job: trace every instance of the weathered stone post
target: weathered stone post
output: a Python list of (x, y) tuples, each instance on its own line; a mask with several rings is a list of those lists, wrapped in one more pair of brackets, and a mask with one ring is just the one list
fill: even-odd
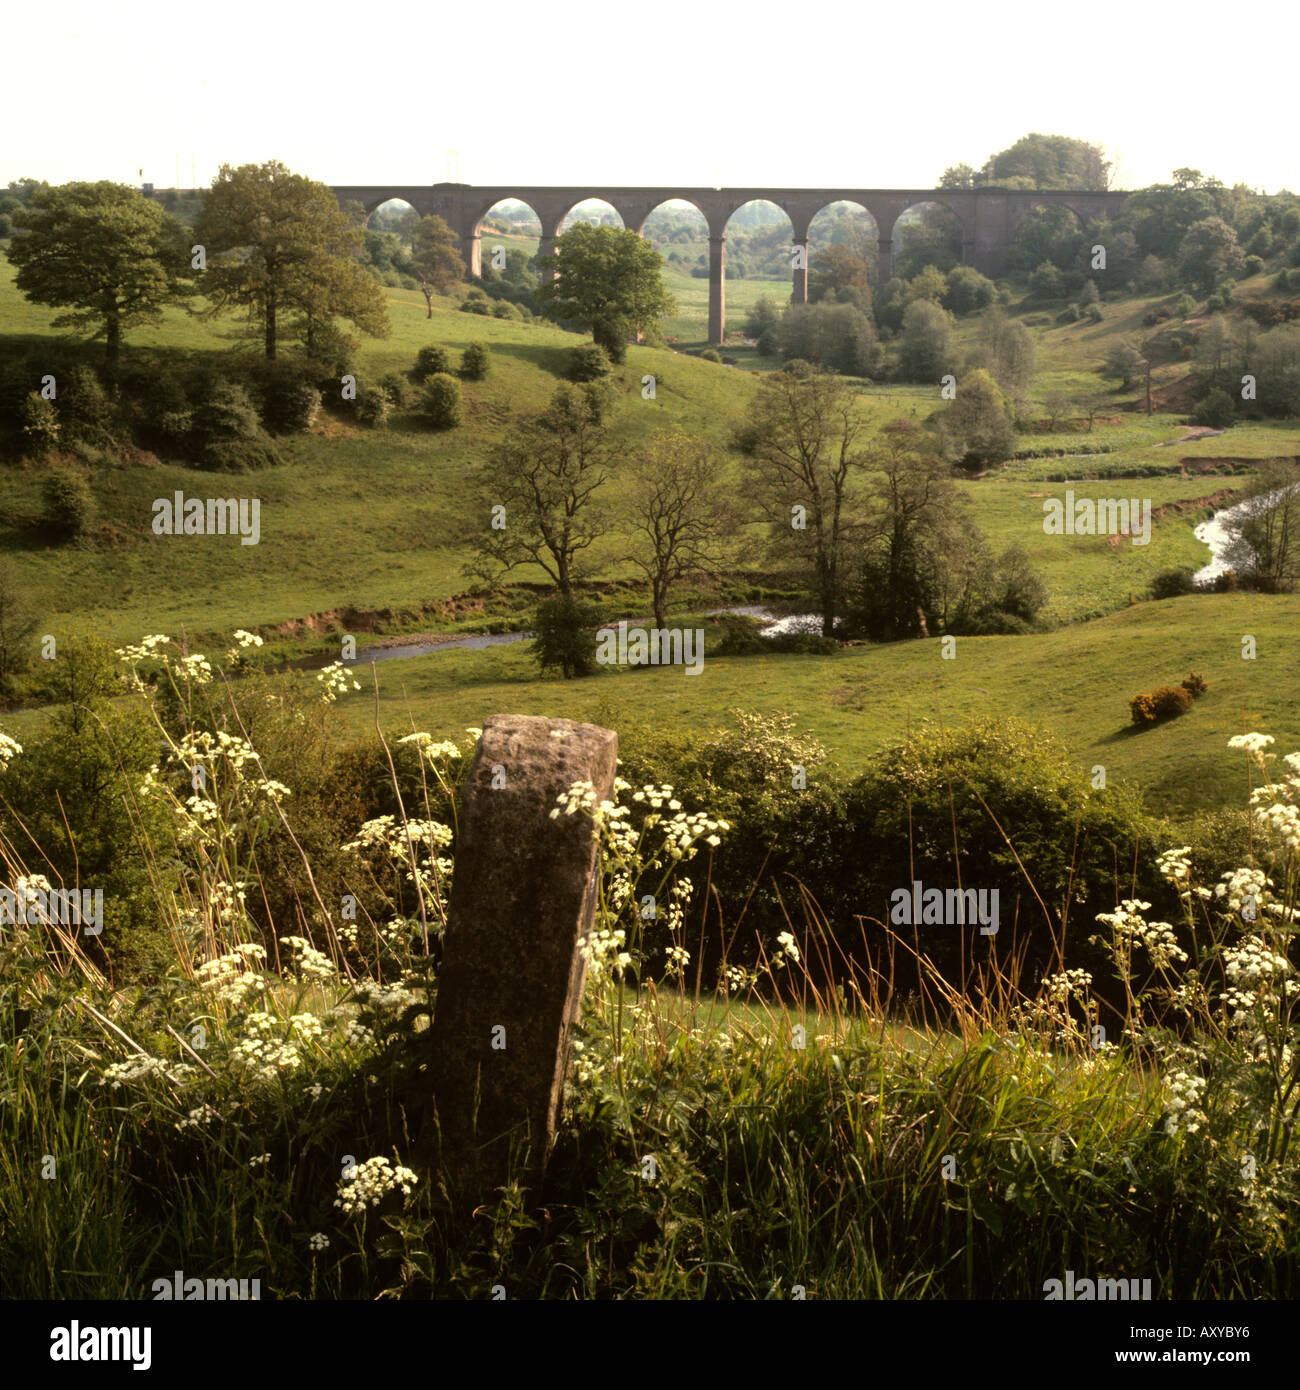
[(598, 801), (613, 798), (618, 735), (595, 725), (523, 715), (488, 717), (464, 787), (442, 966), (430, 1038), (433, 1103), (416, 1154), (423, 1165), (439, 1161), (459, 1198), (486, 1200), (506, 1176), (511, 1140), (527, 1136), (533, 1174), (541, 1173), (553, 1143), (566, 1066), (569, 1028), (577, 1017), (586, 966), (578, 944), (592, 924), (597, 894), (597, 843), (590, 818), (581, 813), (550, 818), (558, 796), (579, 781), (591, 782)]

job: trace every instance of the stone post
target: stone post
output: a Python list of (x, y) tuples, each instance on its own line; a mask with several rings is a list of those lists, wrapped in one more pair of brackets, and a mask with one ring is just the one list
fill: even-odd
[(726, 237), (710, 235), (709, 280), (709, 315), (708, 338), (710, 344), (720, 347), (725, 341), (725, 255)]
[(579, 780), (592, 783), (597, 801), (613, 799), (618, 735), (595, 725), (523, 715), (498, 715), (487, 718), (463, 791), (451, 897), (430, 1042), (433, 1103), (416, 1151), (421, 1164), (440, 1163), (452, 1189), (464, 1201), (488, 1200), (506, 1177), (511, 1141), (523, 1137), (530, 1144), (529, 1172), (539, 1176), (554, 1142), (566, 1066), (569, 1029), (578, 1013), (586, 966), (578, 944), (591, 927), (597, 896), (597, 844), (591, 819), (581, 812), (550, 818), (558, 796)]

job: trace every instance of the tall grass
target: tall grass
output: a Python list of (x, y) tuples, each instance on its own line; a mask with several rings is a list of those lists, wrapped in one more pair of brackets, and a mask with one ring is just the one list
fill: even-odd
[[(1287, 1214), (1300, 1194), (1293, 1132), (1300, 1096), (1294, 964), (1297, 775), (1277, 776), (1255, 735), (1245, 746), (1264, 776), (1256, 860), (1213, 889), (1196, 884), (1180, 851), (1165, 855), (1162, 871), (1185, 892), (1186, 921), (1152, 924), (1133, 900), (1098, 922), (1128, 1000), (1122, 1028), (1103, 1038), (1088, 978), (1060, 950), (1055, 972), (1031, 987), (1009, 962), (955, 985), (929, 967), (918, 999), (895, 997), (886, 952), (874, 973), (818, 988), (806, 955), (830, 961), (842, 947), (809, 887), (776, 951), (704, 979), (675, 909), (709, 887), (702, 849), (727, 827), (674, 806), (671, 788), (627, 788), (602, 806), (579, 787), (556, 811), (592, 817), (602, 841), (602, 893), (557, 1145), (542, 1183), (529, 1190), (524, 1151), (513, 1178), (469, 1216), (449, 1200), (436, 1170), (402, 1177), (424, 1114), (428, 1028), (450, 876), (450, 812), (468, 749), (413, 734), (421, 787), (414, 801), (385, 742), (399, 814), (361, 827), (352, 843), (362, 912), (354, 922), (315, 893), (308, 855), (300, 867), (314, 919), (256, 925), (257, 839), (273, 821), (292, 833), (292, 795), (276, 793), (250, 743), (214, 737), (238, 712), (185, 679), (187, 667), (155, 646), (134, 652), (135, 665), (162, 662), (145, 688), (169, 754), (137, 795), (165, 798), (175, 830), (168, 842), (147, 844), (172, 953), (165, 968), (131, 983), (110, 979), (85, 939), (36, 911), (0, 939), (0, 1292), (9, 1297), (149, 1298), (156, 1278), (259, 1278), (264, 1298), (516, 1297), (1036, 1298), (1069, 1268), (1093, 1277), (1150, 1277), (1158, 1298), (1279, 1298), (1294, 1289), (1298, 1243)], [(5, 880), (26, 903), (41, 889), (18, 837), (0, 841)], [(655, 982), (642, 971), (651, 933), (672, 938), (671, 973)], [(652, 923), (636, 910), (644, 890), (666, 907)], [(735, 924), (744, 905), (713, 903), (724, 928)], [(196, 749), (207, 775), (194, 792)]]

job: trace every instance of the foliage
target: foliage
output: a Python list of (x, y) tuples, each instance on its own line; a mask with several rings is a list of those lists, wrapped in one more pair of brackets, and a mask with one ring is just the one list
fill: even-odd
[(127, 186), (108, 182), (73, 182), (57, 188), (36, 188), (26, 206), (15, 214), (15, 224), (24, 234), (11, 241), (7, 256), (17, 269), (16, 284), (31, 301), (69, 309), (54, 320), (54, 326), (90, 329), (105, 339), (107, 362), (118, 362), (124, 333), (134, 326), (161, 322), (163, 307), (184, 297), (191, 273), (183, 228), (156, 203)]
[(567, 594), (558, 594), (539, 605), (533, 620), (534, 640), (530, 649), (537, 659), (542, 672), (558, 668), (565, 680), (592, 675), (596, 669), (597, 636), (594, 629), (599, 619), (599, 610)]
[(447, 373), (436, 372), (424, 382), (417, 409), (426, 424), (437, 430), (446, 430), (454, 428), (462, 422), (462, 406), (460, 386), (456, 378)]

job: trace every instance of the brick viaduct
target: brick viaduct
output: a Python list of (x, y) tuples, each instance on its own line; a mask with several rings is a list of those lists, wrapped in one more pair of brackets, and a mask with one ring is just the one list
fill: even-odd
[[(803, 248), (803, 267), (807, 264), (809, 226), (818, 212), (833, 202), (857, 203), (871, 215), (877, 227), (879, 284), (889, 279), (894, 227), (902, 212), (921, 203), (937, 203), (953, 213), (961, 230), (963, 261), (991, 277), (1003, 273), (1006, 251), (1021, 220), (1035, 207), (1063, 204), (1084, 223), (1115, 216), (1127, 195), (1123, 192), (919, 189), (915, 190), (751, 188), (727, 189), (574, 186), (565, 187), (483, 186), (444, 183), (430, 186), (337, 186), (332, 189), (341, 204), (360, 202), (368, 215), (388, 199), (402, 199), (422, 215), (439, 215), (458, 233), (466, 266), (473, 275), (481, 275), (482, 222), (497, 202), (512, 200), (526, 203), (538, 217), (542, 231), (539, 255), (552, 254), (563, 218), (579, 203), (597, 198), (613, 206), (627, 228), (640, 232), (649, 214), (666, 201), (681, 200), (693, 204), (707, 220), (709, 232), (709, 342), (721, 345), (725, 334), (725, 254), (727, 221), (736, 210), (752, 200), (770, 201), (785, 211), (792, 223), (792, 248)], [(793, 269), (793, 302), (807, 302), (807, 268)]]

